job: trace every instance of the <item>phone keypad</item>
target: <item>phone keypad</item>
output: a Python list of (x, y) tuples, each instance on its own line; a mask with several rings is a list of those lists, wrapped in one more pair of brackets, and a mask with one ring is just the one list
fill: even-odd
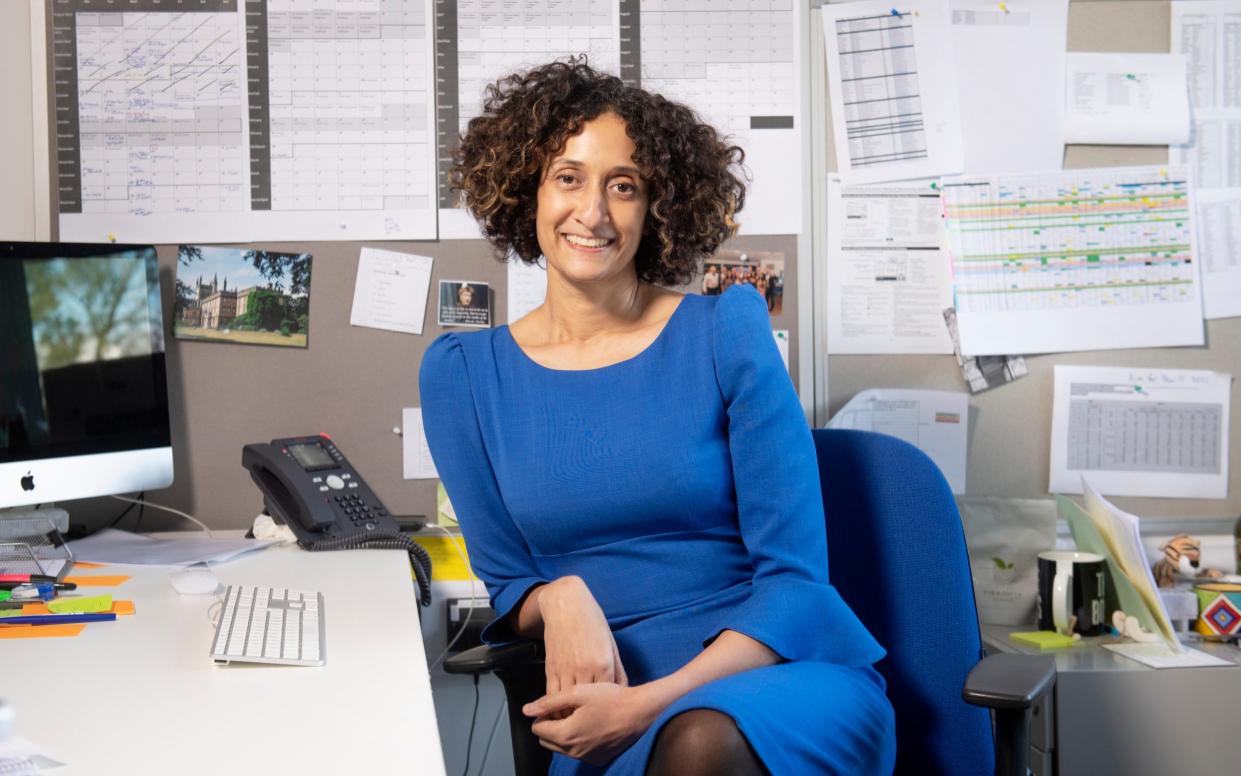
[(335, 501), (345, 516), (351, 520), (356, 527), (361, 527), (368, 521), (378, 518), (385, 518), (389, 514), (385, 508), (380, 505), (368, 503), (365, 499), (356, 493), (347, 493), (334, 496)]

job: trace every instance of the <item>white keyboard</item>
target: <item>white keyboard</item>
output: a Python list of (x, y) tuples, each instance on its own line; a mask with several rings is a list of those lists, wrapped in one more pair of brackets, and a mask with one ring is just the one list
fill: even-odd
[(253, 586), (230, 586), (225, 593), (224, 606), (217, 624), (211, 651), (212, 659), (221, 664), (236, 661), (291, 665), (317, 666), (325, 663), (325, 637), (322, 593)]

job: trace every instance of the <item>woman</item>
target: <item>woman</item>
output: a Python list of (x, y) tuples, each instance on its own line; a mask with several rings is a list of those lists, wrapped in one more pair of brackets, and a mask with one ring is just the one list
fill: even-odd
[(543, 745), (555, 752), (554, 774), (887, 773), (893, 764), (892, 713), (873, 663), (884, 653), (827, 582), (824, 521), (812, 437), (771, 335), (766, 306), (752, 288), (739, 287), (717, 296), (680, 295), (660, 286), (688, 283), (700, 262), (734, 232), (745, 188), (734, 172), (743, 155), (687, 109), (570, 60), (511, 76), (488, 88), (482, 116), (471, 121), (457, 154), (456, 183), (498, 255), (548, 263), (545, 303), (511, 326), (439, 337), (424, 356), (420, 382), (426, 432), (436, 464), (465, 533), (474, 570), (487, 584), (497, 616), (483, 634), (492, 643), (528, 636), (546, 641), (547, 695), (525, 708)]

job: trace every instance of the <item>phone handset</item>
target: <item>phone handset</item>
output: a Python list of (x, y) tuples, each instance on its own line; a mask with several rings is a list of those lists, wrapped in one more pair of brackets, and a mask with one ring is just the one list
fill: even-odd
[(328, 530), (336, 524), (336, 516), (330, 504), (298, 485), (299, 481), (306, 478), (306, 472), (302, 466), (282, 454), (281, 449), (272, 444), (250, 444), (243, 447), (243, 466), (250, 471), (252, 477), (264, 495), (264, 505), (270, 515), (290, 526), (302, 544), (313, 541), (315, 537), (307, 536), (305, 532), (317, 534)]

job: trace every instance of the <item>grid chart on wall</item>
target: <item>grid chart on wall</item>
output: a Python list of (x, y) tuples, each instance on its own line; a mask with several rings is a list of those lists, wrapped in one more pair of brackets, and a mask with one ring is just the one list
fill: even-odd
[(425, 0), (51, 0), (60, 239), (168, 242), (205, 240), (433, 238), (436, 232), (431, 16)]
[(304, 0), (267, 0), (268, 98), (270, 109), (271, 209), (296, 211), (423, 210), (431, 206), (433, 178), (426, 164), (433, 139), (426, 127), (434, 98), (429, 88), (427, 18), (424, 0), (344, 3), (317, 3)]
[(152, 215), (202, 211), (235, 212), (249, 208), (248, 144), (246, 129), (246, 70), (236, 0), (205, 0), (178, 12), (161, 11), (165, 4), (149, 2), (129, 3), (132, 13), (76, 11), (114, 5), (87, 1), (56, 3), (56, 81), (72, 88), (58, 90), (57, 110), (59, 212)]
[(970, 180), (943, 186), (944, 216), (954, 275), (954, 293), (958, 312), (995, 312), (1191, 302), (1197, 291), (1191, 251), (1192, 229), (1188, 205), (1188, 183), (1181, 170), (1145, 173), (1136, 177), (1100, 170), (1039, 175), (1013, 175), (998, 179)]
[(1137, 403), (1120, 399), (1099, 399), (1098, 394), (1111, 392), (1119, 395), (1134, 390), (1132, 385), (1115, 385), (1075, 384), (1072, 389), (1067, 441), (1067, 468), (1071, 470), (1142, 471), (1167, 473), (1218, 474), (1221, 466), (1221, 430), (1223, 407), (1217, 404), (1186, 402)]
[(857, 169), (927, 158), (927, 139), (923, 118), (915, 47), (915, 34), (910, 14), (894, 11), (886, 15), (839, 19), (836, 23), (836, 35), (845, 127), (850, 166)]
[(793, 129), (797, 82), (794, 58), (794, 11), (792, 0), (643, 0), (639, 12), (622, 30), (638, 28), (640, 43), (640, 86), (691, 106), (710, 124), (730, 135), (765, 129)]

